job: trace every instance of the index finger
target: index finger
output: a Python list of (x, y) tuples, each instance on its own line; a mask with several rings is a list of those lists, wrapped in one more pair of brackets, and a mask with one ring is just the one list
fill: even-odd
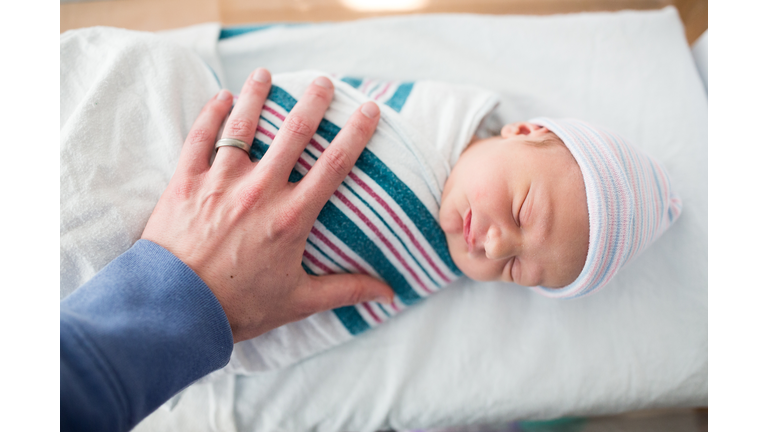
[(328, 147), (302, 180), (298, 184), (295, 191), (303, 202), (303, 208), (313, 209), (318, 213), (351, 170), (366, 145), (374, 133), (380, 117), (380, 111), (376, 103), (369, 101), (356, 110)]

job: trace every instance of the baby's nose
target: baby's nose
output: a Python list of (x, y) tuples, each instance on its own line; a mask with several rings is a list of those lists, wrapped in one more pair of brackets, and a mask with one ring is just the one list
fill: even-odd
[(497, 259), (510, 258), (519, 254), (520, 248), (520, 240), (514, 231), (502, 229), (496, 226), (491, 226), (487, 232), (484, 244), (487, 259)]

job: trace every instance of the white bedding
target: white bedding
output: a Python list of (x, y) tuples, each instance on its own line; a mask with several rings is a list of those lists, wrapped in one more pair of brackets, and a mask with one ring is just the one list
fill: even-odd
[[(540, 116), (580, 118), (616, 131), (663, 162), (685, 206), (681, 217), (664, 236), (625, 269), (598, 295), (571, 301), (553, 300), (499, 283), (478, 283), (463, 279), (383, 326), (343, 345), (286, 369), (248, 376), (226, 376), (188, 388), (173, 411), (158, 410), (136, 430), (355, 431), (426, 428), (451, 425), (615, 413), (634, 409), (707, 405), (707, 100), (675, 9), (667, 8), (659, 11), (608, 13), (537, 17), (457, 15), (409, 16), (266, 29), (222, 41), (195, 41), (195, 46), (220, 74), (221, 81), (236, 92), (252, 69), (263, 65), (275, 73), (307, 69), (400, 80), (430, 79), (482, 86), (502, 95), (499, 115), (506, 122)], [(215, 25), (196, 28), (213, 38)]]

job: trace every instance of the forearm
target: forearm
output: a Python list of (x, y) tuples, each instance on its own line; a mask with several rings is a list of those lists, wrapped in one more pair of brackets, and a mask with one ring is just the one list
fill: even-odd
[(232, 332), (221, 305), (202, 280), (187, 266), (168, 251), (150, 241), (140, 240), (127, 252), (116, 259), (73, 294), (61, 302), (60, 316), (61, 390), (61, 430), (127, 430), (184, 387), (210, 372), (227, 365), (233, 346)]

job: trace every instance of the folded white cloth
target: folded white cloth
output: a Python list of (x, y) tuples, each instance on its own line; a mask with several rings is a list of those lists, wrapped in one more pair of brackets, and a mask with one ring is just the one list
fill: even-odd
[(60, 44), (60, 201), (60, 298), (64, 297), (95, 275), (104, 266), (127, 249), (139, 238), (154, 207), (174, 172), (181, 147), (192, 124), (205, 104), (220, 88), (208, 65), (191, 51), (151, 34), (110, 28), (91, 28), (62, 34)]
[[(356, 273), (370, 274), (387, 282), (397, 295), (391, 305), (368, 302), (320, 313), (301, 321), (282, 326), (256, 338), (236, 344), (232, 360), (225, 370), (236, 372), (256, 371), (283, 367), (345, 341), (388, 320), (422, 298), (437, 291), (460, 277), (461, 273), (451, 259), (445, 237), (438, 223), (438, 210), (444, 184), (458, 155), (467, 145), (481, 121), (498, 103), (498, 96), (478, 88), (426, 81), (406, 82), (330, 76), (336, 88), (334, 98), (316, 133), (301, 156), (291, 176), (291, 181), (299, 181), (308, 171), (357, 107), (367, 100), (379, 101), (382, 112), (377, 129), (350, 173), (322, 210), (310, 233), (302, 264), (309, 274)], [(299, 96), (320, 72), (308, 71), (274, 75), (272, 88), (265, 104), (251, 152), (252, 158), (261, 158)]]

